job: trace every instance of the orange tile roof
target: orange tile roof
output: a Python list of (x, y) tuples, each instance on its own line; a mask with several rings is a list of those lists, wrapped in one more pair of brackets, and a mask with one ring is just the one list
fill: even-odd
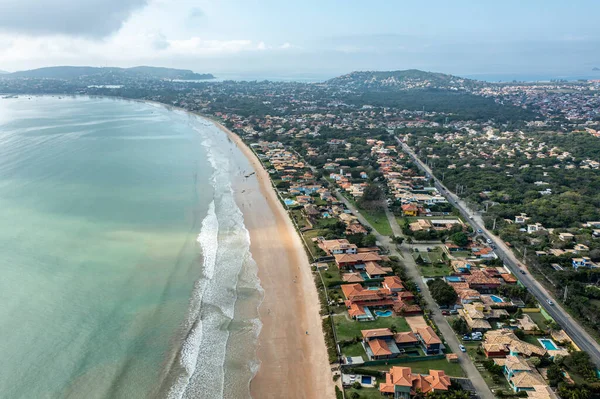
[(409, 343), (418, 342), (418, 340), (414, 333), (410, 332), (401, 332), (394, 335), (394, 339), (396, 343)]
[(395, 386), (411, 387), (411, 394), (420, 391), (426, 394), (427, 393), (437, 390), (447, 391), (451, 384), (450, 378), (446, 375), (444, 371), (438, 370), (430, 370), (430, 375), (424, 375), (412, 373), (411, 367), (400, 367), (394, 366), (386, 375), (386, 381), (381, 383), (379, 388), (382, 393), (395, 393), (394, 385)]
[(391, 290), (404, 290), (405, 288), (401, 279), (397, 276), (389, 276), (384, 278), (383, 286)]
[(371, 252), (366, 253), (350, 254), (337, 254), (334, 256), (337, 264), (344, 263), (356, 263), (377, 262), (383, 260), (378, 254)]
[(380, 339), (373, 339), (368, 342), (370, 348), (375, 356), (380, 356), (391, 355), (392, 353), (389, 348), (387, 344), (384, 340)]
[(426, 327), (418, 328), (417, 332), (423, 341), (426, 345), (436, 344), (440, 344), (441, 342), (440, 338), (437, 335), (433, 329), (429, 326)]
[(361, 330), (361, 335), (362, 333), (363, 338), (368, 338), (385, 337), (389, 337), (394, 335), (390, 329), (388, 328), (380, 328), (378, 329)]

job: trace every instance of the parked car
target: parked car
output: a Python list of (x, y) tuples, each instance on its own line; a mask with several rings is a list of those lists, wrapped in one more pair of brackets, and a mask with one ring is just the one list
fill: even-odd
[(465, 349), (464, 345), (460, 344), (462, 345), (459, 345), (459, 347), (462, 352), (466, 352), (466, 347)]
[(450, 309), (450, 314), (454, 315), (458, 314), (458, 311), (454, 309), (452, 309), (451, 311)]
[(442, 315), (446, 316), (450, 314), (451, 313), (447, 310), (443, 310), (442, 313)]
[(492, 242), (492, 240), (488, 238), (487, 240), (486, 240), (488, 244), (491, 244)]
[(481, 229), (477, 229), (477, 233), (482, 233), (482, 230)]
[(527, 273), (523, 270), (520, 270), (520, 273), (524, 275)]
[(471, 339), (471, 337), (467, 335), (466, 335), (461, 338), (465, 341), (470, 341)]

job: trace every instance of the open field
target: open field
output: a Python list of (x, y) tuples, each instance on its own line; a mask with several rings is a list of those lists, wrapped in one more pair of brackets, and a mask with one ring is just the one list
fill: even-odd
[(381, 317), (375, 320), (375, 321), (361, 322), (349, 319), (347, 314), (333, 316), (337, 335), (339, 341), (352, 339), (356, 337), (362, 337), (361, 330), (381, 328), (391, 328), (392, 325), (395, 325), (398, 332), (411, 331), (404, 317)]

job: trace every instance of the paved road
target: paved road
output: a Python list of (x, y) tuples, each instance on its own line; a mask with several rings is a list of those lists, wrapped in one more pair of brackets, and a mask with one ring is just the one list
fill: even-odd
[[(420, 274), (407, 244), (402, 244), (398, 252), (396, 245), (392, 242), (390, 237), (379, 234), (350, 202), (342, 195), (335, 190), (336, 197), (346, 205), (358, 218), (363, 225), (370, 227), (378, 242), (389, 249), (391, 255), (397, 256), (402, 259), (408, 275), (419, 287), (422, 295), (432, 312), (431, 316), (451, 350), (458, 355), (460, 365), (482, 399), (493, 399), (494, 396), (490, 389), (473, 363), (468, 354), (460, 351), (458, 339), (446, 319), (439, 310)], [(401, 230), (393, 214), (388, 210), (386, 213), (394, 234), (400, 236), (402, 235)]]
[[(470, 223), (474, 229), (482, 231), (481, 235), (488, 239), (492, 240), (496, 247), (495, 251), (499, 257), (521, 282), (537, 299), (544, 308), (567, 333), (581, 350), (587, 352), (595, 364), (600, 368), (600, 345), (580, 326), (578, 322), (565, 311), (539, 282), (527, 272), (526, 265), (519, 261), (514, 254), (501, 239), (486, 229), (480, 215), (472, 212), (462, 200), (447, 189), (433, 174), (430, 168), (426, 166), (406, 144), (396, 137), (396, 139), (403, 149), (422, 170), (434, 179), (435, 187), (454, 205), (458, 208), (461, 213)], [(551, 306), (548, 301), (552, 302)]]

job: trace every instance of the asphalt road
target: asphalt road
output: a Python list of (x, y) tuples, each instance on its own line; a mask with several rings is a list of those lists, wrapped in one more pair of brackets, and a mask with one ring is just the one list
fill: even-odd
[(419, 168), (433, 179), (436, 187), (461, 213), (465, 219), (472, 225), (475, 230), (481, 230), (480, 235), (491, 240), (496, 247), (495, 252), (506, 266), (537, 299), (543, 307), (567, 333), (581, 350), (587, 352), (594, 363), (600, 368), (600, 345), (580, 326), (578, 322), (565, 311), (539, 282), (527, 272), (526, 265), (519, 261), (514, 254), (501, 239), (486, 229), (480, 215), (473, 213), (460, 198), (448, 190), (433, 174), (430, 168), (426, 166), (406, 144), (396, 137), (404, 152), (408, 154)]
[[(431, 295), (419, 272), (410, 250), (407, 244), (403, 243), (399, 252), (390, 237), (379, 234), (350, 202), (342, 195), (336, 191), (334, 195), (350, 209), (363, 225), (370, 227), (378, 242), (390, 250), (390, 255), (398, 256), (404, 263), (408, 275), (418, 286), (428, 306), (432, 311), (431, 317), (439, 329), (446, 343), (454, 353), (458, 355), (460, 365), (477, 392), (482, 399), (492, 399), (495, 397), (467, 353), (460, 351), (459, 347), (460, 343), (457, 337), (438, 307)], [(393, 216), (388, 210), (386, 213), (393, 231), (395, 235), (401, 236), (401, 230)]]

